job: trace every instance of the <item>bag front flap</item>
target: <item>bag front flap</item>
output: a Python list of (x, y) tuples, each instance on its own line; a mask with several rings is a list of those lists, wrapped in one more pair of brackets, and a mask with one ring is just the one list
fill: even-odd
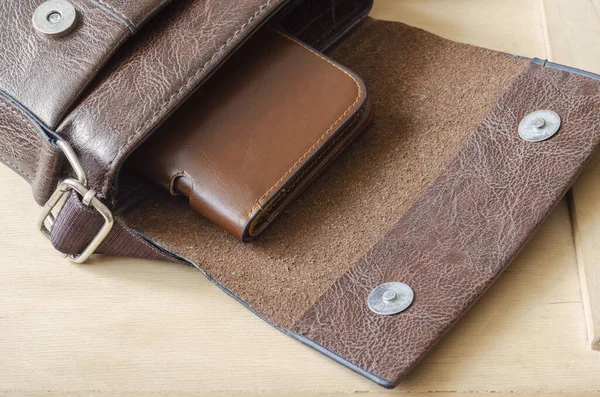
[(0, 90), (34, 114), (40, 122), (51, 129), (55, 128), (80, 94), (119, 46), (134, 34), (151, 17), (171, 0), (144, 0), (132, 2), (117, 0), (88, 1), (84, 0), (26, 0), (22, 1), (4, 1), (0, 3), (1, 20), (0, 31), (3, 49), (0, 59)]

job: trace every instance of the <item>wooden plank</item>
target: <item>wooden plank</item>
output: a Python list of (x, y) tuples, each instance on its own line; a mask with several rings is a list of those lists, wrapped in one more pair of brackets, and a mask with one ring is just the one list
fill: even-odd
[(540, 0), (546, 15), (545, 26), (547, 35), (548, 59), (554, 62), (600, 74), (600, 0)]
[[(160, 392), (138, 392), (134, 391), (126, 392), (106, 393), (94, 391), (86, 391), (85, 393), (77, 392), (58, 393), (42, 391), (33, 391), (29, 392), (25, 392), (9, 393), (10, 397), (78, 397), (87, 396), (94, 397), (99, 396), (122, 397), (213, 397), (217, 396), (226, 397), (284, 397), (290, 395), (277, 392), (269, 392), (265, 393), (261, 392), (234, 391), (236, 393), (189, 392), (176, 392), (172, 391)], [(386, 391), (364, 393), (365, 396), (372, 397), (383, 397), (393, 395), (411, 397), (432, 397), (432, 393), (421, 393)], [(328, 392), (324, 393), (301, 392), (293, 395), (297, 397), (337, 397), (362, 395), (363, 393), (347, 393)], [(434, 397), (474, 397), (474, 395), (481, 395), (488, 394), (488, 392), (449, 392), (436, 392)], [(529, 392), (517, 392), (510, 393), (510, 397), (557, 397), (556, 393), (537, 392), (533, 394)], [(569, 396), (597, 396), (599, 393), (591, 392), (584, 392), (580, 393), (568, 393)]]
[[(571, 190), (571, 208), (579, 270), (589, 344), (594, 349), (600, 349), (600, 165), (600, 156), (595, 156)], [(543, 0), (543, 5), (546, 11), (546, 26), (549, 60), (600, 74), (600, 0), (582, 1), (575, 2), (568, 0)]]
[(375, 18), (387, 20), (398, 20), (455, 41), (476, 45), (495, 50), (528, 57), (538, 57), (543, 59), (547, 57), (546, 50), (545, 33), (543, 27), (544, 18), (540, 10), (539, 0), (504, 0), (500, 1), (488, 0), (483, 1), (453, 0), (376, 0), (371, 14)]
[(573, 225), (574, 235), (585, 316), (588, 340), (591, 348), (600, 350), (600, 225), (600, 152), (586, 168), (585, 171), (571, 190), (570, 206)]

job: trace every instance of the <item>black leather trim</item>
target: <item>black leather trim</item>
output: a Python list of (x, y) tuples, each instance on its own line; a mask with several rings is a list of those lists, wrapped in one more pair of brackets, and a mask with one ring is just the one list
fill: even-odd
[(282, 331), (292, 337), (338, 363), (363, 376), (381, 386), (388, 389), (392, 389), (396, 386), (388, 380), (377, 376), (363, 369), (342, 357), (332, 352), (314, 341), (299, 334)]
[(600, 75), (590, 72), (585, 71), (580, 69), (551, 62), (550, 61), (537, 58), (532, 58), (531, 62), (548, 68), (560, 70), (579, 75), (596, 80), (600, 81)]
[(325, 36), (318, 41), (314, 46), (320, 50), (324, 51), (339, 41), (344, 35), (367, 17), (371, 10), (373, 5), (373, 0), (366, 0), (366, 6), (362, 9), (358, 10), (355, 14), (349, 16), (344, 22), (339, 24), (336, 29), (334, 34), (333, 32)]
[(136, 232), (140, 234), (148, 241), (162, 250), (172, 255), (182, 261), (193, 266), (201, 272), (208, 280), (259, 318), (282, 333), (293, 338), (310, 347), (329, 358), (355, 372), (383, 387), (392, 390), (395, 386), (391, 381), (377, 376), (363, 369), (342, 357), (332, 352), (314, 341), (299, 334), (291, 332), (277, 325), (269, 320), (254, 309), (230, 290), (208, 274), (200, 267), (196, 264), (166, 249), (153, 240), (144, 235), (140, 230)]

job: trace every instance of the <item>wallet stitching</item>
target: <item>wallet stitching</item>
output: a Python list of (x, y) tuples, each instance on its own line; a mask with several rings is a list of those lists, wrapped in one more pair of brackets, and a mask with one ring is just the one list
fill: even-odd
[[(342, 131), (314, 161), (298, 176), (289, 188), (284, 191), (279, 192), (277, 196), (267, 207), (263, 209), (262, 206), (258, 205), (262, 212), (261, 216), (257, 217), (255, 221), (254, 221), (250, 230), (254, 227), (259, 220), (269, 216), (272, 209), (302, 180), (305, 174), (313, 169), (313, 168), (323, 156), (327, 154), (338, 141), (355, 125), (366, 108), (363, 106), (359, 112), (346, 128)], [(274, 220), (271, 219), (266, 221), (270, 223)]]
[[(165, 108), (198, 76), (206, 69), (207, 65), (213, 61), (234, 38), (243, 30), (259, 15), (262, 10), (270, 4), (274, 0), (269, 0), (259, 6), (255, 13), (238, 29), (226, 41), (204, 65), (195, 73), (173, 94), (171, 96), (159, 109), (154, 112), (152, 116), (136, 129), (132, 135), (127, 140), (119, 149), (110, 164), (108, 169), (112, 169), (126, 146), (135, 138), (136, 138), (142, 129), (152, 122), (155, 121), (159, 113)], [(106, 178), (106, 179), (102, 186), (102, 190), (105, 194), (108, 189), (108, 186), (110, 182), (110, 178)]]
[(262, 195), (250, 209), (247, 214), (249, 216), (260, 207), (260, 203), (288, 177), (295, 169), (310, 153), (314, 151), (319, 144), (331, 133), (334, 128), (357, 104), (360, 100), (362, 92), (361, 86), (358, 81), (353, 75), (336, 64), (302, 43), (279, 31), (271, 29), (271, 30), (303, 47), (345, 74), (353, 80), (357, 87), (357, 96), (354, 101), (342, 114), (315, 142), (288, 170), (277, 182)]
[[(33, 177), (28, 173), (23, 170), (18, 166), (6, 158), (2, 155), (0, 155), (0, 159), (1, 159), (8, 165), (9, 165), (21, 173), (31, 181), (33, 182), (37, 175), (38, 164), (42, 145), (37, 145), (36, 160), (35, 173), (34, 171)], [(29, 120), (22, 114), (16, 110), (11, 106), (2, 101), (1, 100), (0, 105), (5, 108), (10, 112), (14, 114), (17, 118), (26, 124), (29, 124)]]
[(307, 172), (311, 171), (318, 161), (324, 156), (329, 153), (329, 150), (354, 126), (366, 108), (363, 107), (351, 122), (328, 146), (304, 171), (297, 177), (293, 183), (289, 188), (285, 190), (285, 194), (283, 194), (283, 191), (278, 194), (277, 198), (264, 209), (260, 208), (263, 210), (264, 215), (267, 215), (278, 202), (299, 183)]

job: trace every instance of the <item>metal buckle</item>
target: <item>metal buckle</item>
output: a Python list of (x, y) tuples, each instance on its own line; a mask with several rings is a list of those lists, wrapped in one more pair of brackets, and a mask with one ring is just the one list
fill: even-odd
[(60, 212), (63, 207), (58, 208), (59, 203), (72, 191), (76, 192), (82, 196), (82, 202), (85, 206), (93, 208), (104, 217), (104, 224), (100, 230), (84, 250), (80, 254), (67, 256), (70, 260), (76, 263), (83, 263), (90, 257), (104, 240), (109, 233), (113, 226), (114, 220), (111, 212), (96, 196), (96, 192), (88, 187), (85, 173), (75, 153), (67, 142), (60, 140), (56, 143), (62, 150), (77, 175), (77, 179), (69, 178), (61, 182), (46, 204), (42, 208), (41, 213), (37, 221), (37, 225), (42, 234), (49, 238), (52, 227), (54, 223), (54, 217), (51, 212), (56, 209)]

